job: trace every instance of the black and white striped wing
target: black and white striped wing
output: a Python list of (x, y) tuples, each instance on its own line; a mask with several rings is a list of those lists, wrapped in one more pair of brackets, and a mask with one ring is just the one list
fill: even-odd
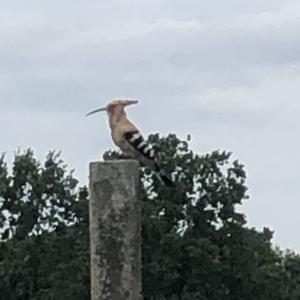
[(129, 131), (124, 133), (124, 136), (127, 142), (139, 153), (143, 156), (148, 159), (153, 160), (155, 159), (155, 151), (152, 146), (146, 143), (142, 135), (141, 135), (139, 131), (135, 130), (136, 131)]

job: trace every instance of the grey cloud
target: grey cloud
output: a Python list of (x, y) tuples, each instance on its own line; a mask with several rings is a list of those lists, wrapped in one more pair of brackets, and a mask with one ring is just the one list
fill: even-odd
[[(50, 24), (50, 17), (44, 19), (38, 14), (36, 27), (32, 26), (33, 21), (18, 33), (14, 47), (5, 46), (2, 51), (6, 56), (2, 64), (2, 70), (7, 70), (10, 77), (14, 78), (14, 85), (6, 86), (12, 100), (21, 98), (16, 89), (29, 99), (27, 103), (32, 106), (46, 105), (48, 110), (55, 102), (68, 109), (74, 107), (83, 108), (78, 103), (84, 103), (88, 97), (96, 103), (96, 89), (103, 98), (111, 95), (111, 90), (115, 90), (116, 95), (125, 94), (134, 94), (143, 95), (143, 91), (148, 90), (148, 94), (156, 98), (172, 94), (197, 93), (202, 90), (217, 85), (229, 86), (233, 84), (248, 85), (255, 81), (256, 74), (249, 76), (248, 69), (254, 66), (295, 62), (298, 58), (297, 44), (290, 46), (300, 27), (293, 14), (290, 22), (277, 21), (287, 19), (290, 13), (289, 9), (279, 11), (246, 15), (234, 18), (228, 17), (212, 22), (196, 20), (183, 20), (159, 18), (152, 23), (132, 20), (122, 27), (122, 20), (115, 20), (117, 24), (110, 31), (108, 26), (101, 27), (101, 20), (98, 26), (83, 28), (72, 20), (75, 29), (71, 30), (70, 24), (64, 28), (61, 23)], [(283, 27), (277, 32), (271, 32), (282, 23)], [(21, 19), (21, 25), (29, 21)], [(293, 31), (293, 36), (285, 34)]]
[(123, 96), (141, 99), (139, 105), (129, 110), (130, 117), (137, 122), (145, 133), (158, 132), (165, 134), (173, 131), (183, 137), (188, 133), (192, 133), (194, 149), (200, 153), (217, 149), (226, 149), (231, 151), (246, 164), (249, 177), (251, 200), (240, 209), (246, 210), (251, 224), (258, 226), (269, 225), (277, 232), (276, 241), (282, 245), (300, 249), (300, 240), (294, 241), (286, 233), (300, 224), (288, 222), (288, 210), (298, 206), (297, 201), (300, 195), (297, 186), (299, 160), (297, 155), (299, 147), (299, 117), (300, 105), (298, 99), (300, 81), (299, 44), (300, 21), (299, 17), (300, 3), (292, 0), (254, 0), (250, 2), (235, 0), (223, 1), (204, 1), (154, 0), (150, 2), (133, 0), (41, 2), (31, 1), (16, 4), (0, 1), (1, 6), (0, 19), (0, 128), (10, 126), (11, 130), (3, 133), (1, 151), (11, 152), (18, 147), (33, 147), (41, 158), (50, 149), (62, 149), (65, 159), (75, 168), (82, 182), (87, 181), (87, 162), (100, 158), (101, 152), (111, 146), (105, 114), (88, 120), (83, 117), (85, 112), (107, 102), (110, 98)]

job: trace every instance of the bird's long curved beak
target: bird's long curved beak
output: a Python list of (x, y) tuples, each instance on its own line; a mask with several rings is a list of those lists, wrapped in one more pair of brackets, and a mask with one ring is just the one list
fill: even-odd
[(107, 111), (107, 108), (105, 107), (101, 108), (99, 108), (90, 112), (85, 115), (86, 117), (94, 114), (99, 112), (106, 111)]

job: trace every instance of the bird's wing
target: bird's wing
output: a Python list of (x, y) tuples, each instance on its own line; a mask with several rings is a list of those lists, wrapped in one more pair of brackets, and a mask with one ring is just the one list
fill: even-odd
[(140, 154), (148, 159), (153, 160), (155, 159), (155, 151), (152, 145), (146, 143), (143, 137), (139, 131), (137, 130), (132, 130), (124, 133), (124, 137), (127, 142)]
[(156, 162), (155, 153), (155, 151), (152, 145), (146, 143), (143, 137), (139, 131), (137, 130), (135, 130), (125, 131), (124, 136), (125, 139), (131, 147), (143, 157), (147, 159), (148, 163), (150, 159), (153, 168), (154, 166), (155, 173), (164, 183), (166, 185), (172, 188), (173, 184), (172, 178), (171, 178), (164, 173), (159, 167)]

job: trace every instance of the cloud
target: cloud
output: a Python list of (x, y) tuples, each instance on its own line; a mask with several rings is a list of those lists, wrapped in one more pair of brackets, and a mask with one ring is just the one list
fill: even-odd
[(126, 0), (96, 1), (52, 1), (43, 3), (31, 0), (23, 4), (8, 3), (0, 0), (0, 56), (0, 127), (10, 129), (2, 133), (1, 151), (11, 152), (18, 147), (33, 147), (41, 158), (49, 149), (61, 149), (66, 160), (77, 172), (82, 181), (86, 181), (88, 161), (100, 158), (100, 154), (111, 145), (106, 116), (99, 116), (88, 120), (82, 117), (89, 110), (105, 103), (111, 98), (124, 96), (140, 99), (140, 105), (130, 109), (129, 113), (145, 133), (160, 132), (164, 134), (175, 132), (184, 137), (190, 132), (193, 136), (192, 146), (199, 152), (210, 151), (217, 148), (230, 150), (245, 163), (248, 171), (251, 199), (243, 208), (247, 211), (250, 223), (258, 226), (269, 225), (277, 232), (276, 241), (284, 246), (300, 249), (300, 242), (285, 234), (300, 224), (290, 222), (289, 212), (296, 219), (298, 193), (297, 182), (300, 174), (295, 166), (299, 163), (297, 152), (299, 148), (299, 105), (300, 67), (299, 61), (300, 3), (292, 0), (254, 0), (248, 3), (236, 0), (220, 1), (200, 1), (158, 0), (148, 1)]

